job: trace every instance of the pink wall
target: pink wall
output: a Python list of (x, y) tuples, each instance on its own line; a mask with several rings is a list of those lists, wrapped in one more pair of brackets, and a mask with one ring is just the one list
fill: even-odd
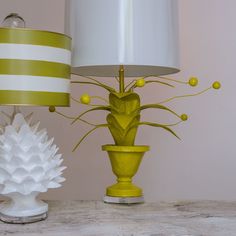
[[(206, 199), (236, 200), (235, 182), (236, 178), (236, 153), (235, 149), (236, 111), (234, 104), (236, 83), (234, 75), (236, 48), (236, 32), (235, 28), (236, 16), (235, 12), (236, 6), (236, 0), (179, 0), (180, 16), (180, 31), (182, 72), (175, 76), (179, 79), (187, 79), (190, 75), (198, 76), (201, 81), (198, 88), (191, 89), (180, 85), (175, 93), (180, 94), (198, 91), (205, 88), (215, 80), (221, 80), (223, 87), (220, 92), (210, 91), (206, 94), (198, 97), (175, 101), (169, 104), (179, 113), (186, 112), (190, 117), (189, 121), (175, 128), (183, 141), (179, 141), (167, 133), (159, 129), (141, 128), (138, 137), (138, 144), (151, 144), (152, 150), (145, 157), (139, 172), (135, 179), (137, 184), (143, 186), (145, 193), (146, 200), (150, 201), (165, 200)], [(86, 143), (82, 144), (76, 153), (71, 152), (73, 146), (86, 130), (86, 126), (80, 125), (70, 126), (69, 121), (48, 112), (46, 108), (35, 108), (35, 118), (41, 120), (41, 127), (47, 127), (51, 136), (55, 136), (55, 141), (64, 155), (65, 163), (68, 167), (64, 174), (67, 179), (62, 189), (52, 190), (42, 196), (51, 199), (101, 199), (104, 193), (105, 187), (114, 181), (109, 164), (106, 153), (102, 152), (100, 145), (111, 142), (110, 134), (104, 130), (98, 131), (88, 138)], [(62, 32), (64, 27), (64, 0), (0, 0), (0, 21), (10, 12), (18, 12), (24, 17), (30, 27)], [(169, 95), (170, 91), (157, 87), (149, 86), (141, 92), (145, 97), (144, 101), (152, 102)], [(166, 114), (150, 111), (145, 113), (145, 118), (151, 120), (174, 121)], [(73, 95), (76, 99), (85, 91), (97, 95), (101, 91), (90, 88), (73, 86)], [(73, 104), (71, 108), (59, 109), (68, 114), (77, 114), (81, 112), (81, 107)], [(94, 116), (99, 122), (104, 118), (99, 112)], [(155, 93), (159, 88), (159, 94)], [(23, 109), (27, 112), (31, 109)]]

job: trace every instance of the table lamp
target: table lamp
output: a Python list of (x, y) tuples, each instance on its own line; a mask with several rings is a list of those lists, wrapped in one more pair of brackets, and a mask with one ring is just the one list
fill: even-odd
[[(108, 203), (136, 203), (143, 202), (143, 190), (132, 183), (132, 178), (136, 173), (145, 152), (149, 150), (149, 146), (141, 146), (135, 145), (135, 140), (137, 129), (140, 125), (147, 125), (162, 128), (177, 136), (168, 125), (150, 122), (140, 121), (141, 111), (149, 108), (164, 110), (170, 112), (179, 118), (180, 122), (188, 119), (186, 114), (179, 115), (161, 103), (141, 105), (140, 96), (133, 90), (143, 87), (148, 83), (157, 83), (165, 86), (174, 87), (167, 82), (179, 82), (175, 80), (163, 76), (179, 72), (178, 19), (178, 4), (176, 0), (101, 0), (97, 1), (91, 0), (67, 0), (66, 5), (66, 31), (72, 38), (72, 73), (85, 78), (89, 81), (73, 81), (71, 83), (88, 84), (102, 87), (109, 92), (109, 100), (105, 106), (96, 106), (84, 112), (72, 122), (80, 121), (89, 122), (82, 117), (89, 112), (102, 110), (108, 112), (107, 123), (94, 126), (80, 141), (75, 148), (92, 132), (99, 128), (108, 127), (114, 140), (115, 145), (104, 145), (102, 149), (108, 152), (114, 174), (117, 176), (117, 183), (107, 188), (104, 201)], [(91, 77), (115, 77), (119, 84), (119, 91), (100, 81)], [(80, 103), (91, 105), (91, 96), (85, 94), (81, 96)], [(187, 82), (181, 82), (195, 87), (198, 83), (197, 78), (193, 77)], [(126, 84), (126, 77), (139, 77)], [(153, 80), (146, 80), (151, 76), (159, 79)], [(214, 86), (219, 88), (221, 84), (217, 82)], [(167, 102), (173, 99), (168, 99)]]
[[(98, 1), (90, 0), (71, 0), (66, 2), (67, 12), (67, 22), (66, 33), (70, 34), (72, 38), (72, 73), (83, 76), (110, 77), (119, 77), (120, 83), (120, 91), (113, 97), (113, 103), (127, 102), (124, 108), (127, 112), (126, 116), (120, 114), (119, 119), (123, 119), (123, 128), (129, 124), (129, 120), (137, 119), (138, 113), (133, 116), (127, 117), (132, 110), (139, 106), (140, 101), (138, 97), (134, 95), (129, 96), (125, 91), (125, 77), (136, 77), (154, 75), (163, 75), (175, 73), (179, 71), (178, 45), (178, 23), (177, 4), (176, 0), (102, 0)], [(134, 128), (130, 135), (128, 144), (123, 143), (114, 145), (103, 146), (103, 149), (107, 151), (110, 155), (113, 170), (118, 176), (118, 183), (108, 188), (105, 199), (106, 202), (143, 202), (143, 197), (142, 190), (131, 183), (131, 178), (137, 170), (143, 155), (150, 148), (147, 146), (134, 146), (132, 137), (136, 131)], [(114, 129), (113, 136), (117, 136), (119, 131)], [(117, 122), (115, 115), (109, 117)], [(120, 169), (127, 173), (120, 174)]]
[(62, 161), (61, 154), (57, 154), (58, 150), (57, 146), (53, 142), (53, 138), (49, 140), (46, 129), (38, 131), (39, 123), (32, 124), (32, 115), (23, 115), (20, 111), (19, 106), (69, 106), (70, 68), (70, 62), (71, 56), (70, 47), (71, 39), (65, 35), (51, 32), (30, 29), (26, 29), (24, 20), (18, 14), (11, 14), (5, 18), (0, 31), (0, 105), (15, 106), (12, 116), (4, 113), (7, 119), (6, 125), (1, 126), (0, 139), (0, 193), (10, 199), (0, 205), (0, 219), (5, 222), (12, 223), (29, 223), (41, 220), (47, 218), (48, 205), (35, 197), (41, 192), (46, 192), (48, 188), (58, 188), (65, 179), (61, 177), (62, 171), (66, 168), (61, 166)]

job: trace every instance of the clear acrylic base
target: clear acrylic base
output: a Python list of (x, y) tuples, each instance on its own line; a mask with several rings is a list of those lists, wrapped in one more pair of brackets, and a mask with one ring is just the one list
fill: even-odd
[(18, 217), (8, 216), (1, 213), (0, 214), (0, 219), (2, 222), (14, 224), (23, 224), (32, 223), (44, 220), (47, 218), (48, 214), (47, 212), (39, 215), (23, 217)]
[(104, 196), (103, 201), (106, 203), (124, 204), (133, 204), (144, 203), (144, 198), (143, 196), (139, 197), (118, 197)]

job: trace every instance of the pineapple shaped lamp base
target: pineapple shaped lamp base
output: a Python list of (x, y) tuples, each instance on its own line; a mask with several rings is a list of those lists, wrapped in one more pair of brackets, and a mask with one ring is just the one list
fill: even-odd
[(50, 188), (58, 188), (65, 179), (61, 177), (62, 171), (66, 168), (60, 166), (63, 160), (61, 154), (57, 154), (58, 148), (53, 143), (53, 139), (48, 140), (47, 131), (44, 129), (38, 132), (39, 122), (31, 126), (31, 116), (25, 117), (20, 113), (15, 113), (9, 118), (10, 122), (4, 127), (2, 127), (0, 138), (0, 194), (10, 199), (0, 204), (0, 220), (10, 223), (30, 223), (46, 219), (48, 210), (48, 205), (42, 201), (37, 199), (38, 193), (45, 192)]

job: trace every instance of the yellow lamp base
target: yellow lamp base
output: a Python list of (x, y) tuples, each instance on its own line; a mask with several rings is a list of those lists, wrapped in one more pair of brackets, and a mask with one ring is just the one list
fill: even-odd
[(136, 186), (132, 182), (132, 178), (136, 173), (142, 160), (144, 153), (149, 150), (149, 146), (123, 146), (109, 145), (105, 145), (101, 148), (108, 152), (109, 157), (112, 167), (112, 171), (117, 177), (117, 183), (113, 185), (108, 187), (106, 191), (106, 197), (123, 198), (137, 198), (142, 197), (143, 193), (142, 194), (142, 189)]
[[(119, 182), (115, 184), (107, 188), (106, 193), (107, 196), (118, 197), (141, 197), (143, 195), (142, 190), (142, 189), (136, 186), (130, 182)], [(119, 179), (117, 180), (119, 181)]]

